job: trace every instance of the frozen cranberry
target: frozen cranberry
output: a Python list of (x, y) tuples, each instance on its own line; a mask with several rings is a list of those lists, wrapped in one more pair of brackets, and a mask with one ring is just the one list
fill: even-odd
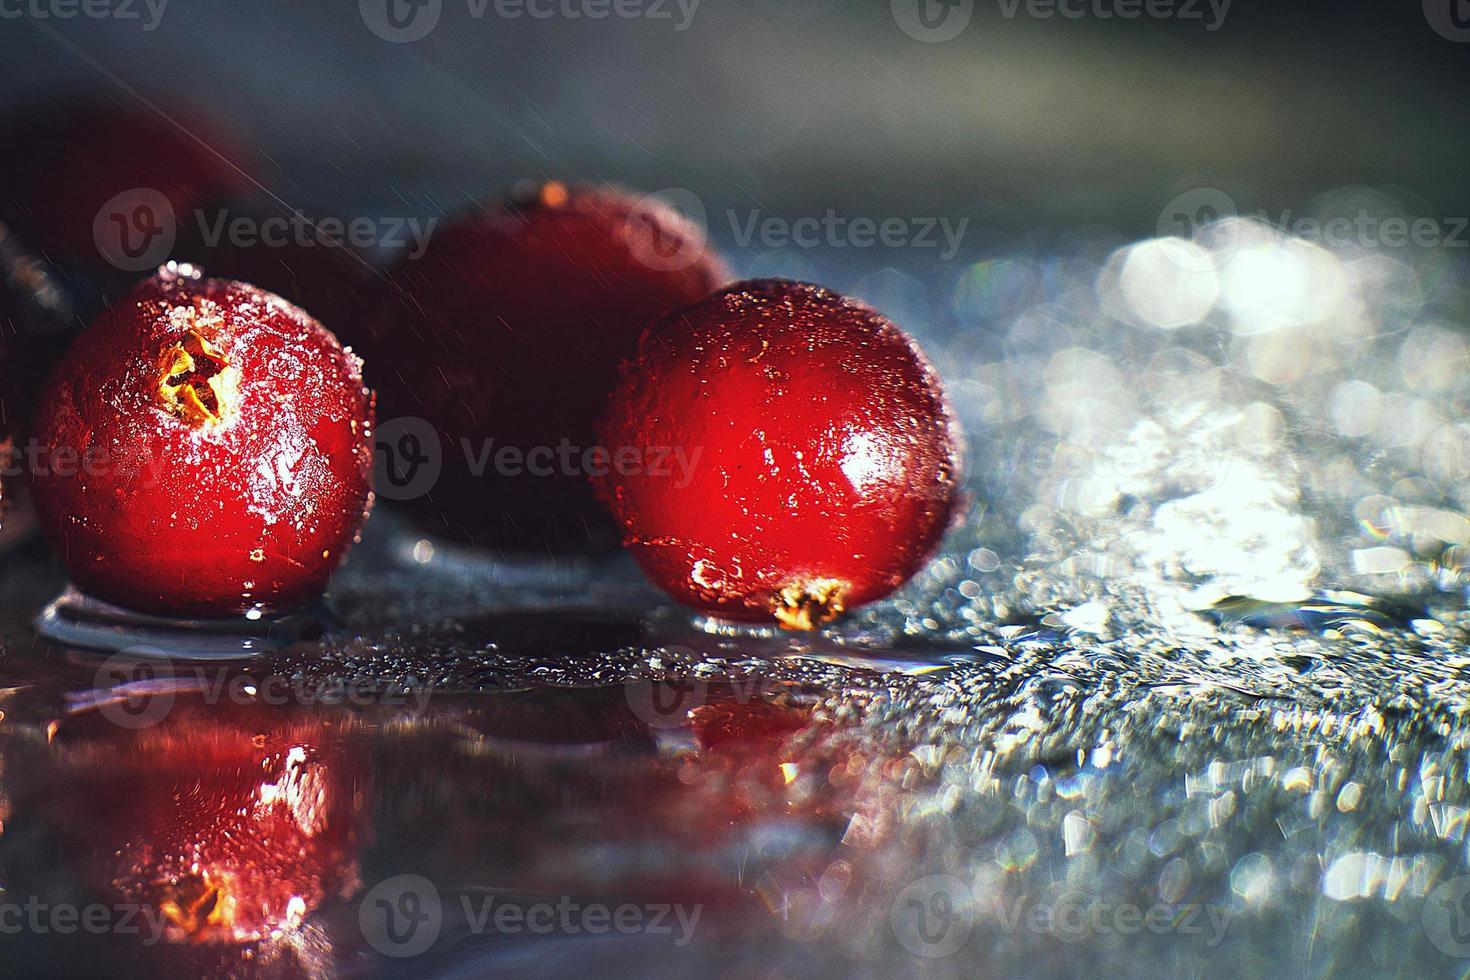
[(436, 430), (441, 444), (443, 471), (421, 507), (437, 531), (477, 543), (504, 548), (574, 548), (615, 543), (617, 533), (591, 493), (585, 474), (597, 422), (615, 381), (618, 361), (634, 352), (639, 333), (657, 316), (700, 299), (727, 279), (727, 271), (696, 227), (670, 208), (650, 205), (618, 190), (548, 183), (502, 206), (461, 219), (437, 232), (420, 258), (402, 261), (395, 276), (399, 301), (391, 333), (368, 356), (383, 370), (371, 379), (383, 393), (383, 417), (421, 417)]
[[(633, 450), (598, 483), (626, 533), (626, 542), (651, 579), (684, 604), (728, 619), (777, 622), (789, 628), (811, 628), (851, 608), (886, 596), (913, 575), (935, 548), (951, 520), (961, 462), (958, 432), (934, 371), (909, 337), (872, 309), (818, 287), (785, 281), (753, 281), (733, 286), (657, 324), (644, 335), (636, 358), (625, 365), (603, 428), (603, 443), (615, 452)], [(688, 464), (657, 466), (659, 458)]]
[(361, 381), (359, 360), (305, 312), (278, 297), (242, 283), (202, 278), (190, 267), (169, 266), (144, 283), (79, 336), (58, 367), (42, 403), (37, 436), (48, 451), (35, 476), (38, 512), (78, 587), (99, 598), (144, 612), (205, 617), (296, 607), (318, 595), (354, 540), (370, 504), (372, 397)]
[[(202, 113), (170, 103), (168, 118), (146, 107), (114, 101), (60, 101), (7, 121), (3, 128), (6, 145), (20, 149), (0, 165), (7, 199), (0, 202), (22, 236), (52, 257), (94, 264), (116, 261), (117, 256), (99, 255), (98, 244), (112, 238), (111, 244), (127, 251), (149, 249), (159, 235), (172, 235), (198, 205), (234, 195), (251, 185), (240, 164), (244, 156), (233, 137)], [(116, 214), (103, 214), (107, 205), (114, 205)]]

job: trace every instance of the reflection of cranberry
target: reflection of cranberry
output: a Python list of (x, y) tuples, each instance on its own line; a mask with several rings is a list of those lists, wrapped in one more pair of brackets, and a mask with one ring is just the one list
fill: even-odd
[(828, 832), (826, 814), (811, 813), (787, 795), (794, 757), (784, 750), (790, 736), (809, 723), (810, 709), (794, 691), (778, 690), (770, 698), (713, 681), (686, 729), (651, 730), (624, 685), (598, 689), (540, 688), (511, 694), (479, 695), (452, 709), (439, 699), (432, 724), (394, 729), (377, 751), (379, 784), (393, 790), (378, 794), (374, 824), (382, 851), (366, 862), (425, 875), (445, 886), (472, 888), (490, 886), (532, 894), (617, 894), (622, 900), (701, 903), (709, 914), (699, 928), (712, 929), (721, 909), (747, 908), (753, 883), (769, 863), (788, 861), (788, 853), (749, 847), (749, 827), (792, 829), (784, 847), (806, 838), (837, 843), (842, 831)]
[(616, 539), (586, 482), (586, 453), (595, 444), (594, 424), (615, 381), (618, 361), (633, 352), (639, 332), (658, 315), (701, 298), (727, 278), (725, 267), (705, 244), (701, 230), (672, 211), (606, 188), (570, 188), (551, 182), (523, 200), (460, 220), (437, 231), (422, 258), (401, 263), (396, 274), (399, 291), (391, 334), (369, 353), (373, 381), (383, 392), (384, 416), (420, 416), (435, 426), (443, 444), (443, 472), (426, 503), (431, 523), (443, 532), (482, 544), (511, 548), (580, 547)]
[(696, 707), (690, 713), (690, 721), (701, 747), (707, 751), (740, 754), (770, 754), (788, 738), (806, 727), (810, 719), (810, 708), (792, 703), (778, 703), (762, 699), (712, 698), (710, 702)]
[(646, 334), (611, 400), (602, 436), (607, 445), (672, 448), (694, 462), (693, 475), (680, 480), (650, 471), (611, 474), (599, 483), (639, 561), (652, 579), (682, 603), (736, 620), (775, 621), (792, 628), (810, 628), (850, 608), (881, 598), (906, 581), (935, 549), (953, 513), (961, 462), (957, 430), (934, 372), (910, 338), (875, 311), (817, 287), (781, 280), (739, 284), (662, 321)]
[(137, 731), (122, 729), (95, 712), (63, 723), (54, 742), (52, 771), (40, 781), (40, 805), (85, 883), (114, 902), (131, 903), (162, 914), (172, 942), (250, 944), (294, 929), (326, 900), (343, 896), (356, 887), (356, 836), (365, 772), (351, 748), (340, 715), (180, 700), (161, 724)]
[(0, 164), (0, 177), (15, 205), (7, 210), (20, 235), (55, 257), (95, 263), (101, 261), (94, 239), (94, 222), (103, 206), (125, 191), (154, 191), (171, 213), (148, 214), (149, 221), (183, 223), (191, 211), (204, 202), (230, 196), (249, 185), (237, 163), (244, 155), (212, 124), (170, 102), (168, 113), (178, 124), (149, 109), (110, 102), (59, 103), (10, 122), (4, 127), (6, 145), (22, 149)]
[(150, 613), (207, 617), (298, 606), (319, 594), (361, 526), (370, 500), (372, 398), (360, 379), (360, 363), (307, 314), (277, 297), (241, 283), (199, 278), (191, 270), (170, 268), (147, 281), (80, 336), (55, 373), (38, 417), (38, 434), (51, 453), (35, 480), (39, 516), (79, 587), (102, 599)]
[(631, 710), (621, 689), (552, 689), (548, 688), (484, 698), (481, 704), (466, 713), (462, 726), (485, 740), (487, 756), (501, 748), (514, 755), (530, 753), (550, 758), (561, 756), (582, 758), (601, 753), (635, 754), (651, 750), (652, 740), (647, 727)]

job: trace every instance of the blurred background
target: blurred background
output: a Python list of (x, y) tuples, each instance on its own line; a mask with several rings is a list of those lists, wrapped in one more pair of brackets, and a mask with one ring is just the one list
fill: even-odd
[[(94, 0), (90, 17), (62, 0), (0, 0), (0, 115), (77, 96), (227, 134), (254, 208), (420, 223), (475, 207), (527, 179), (607, 180), (656, 193), (702, 223), (738, 274), (807, 277), (869, 300), (917, 336), (940, 370), (969, 440), (969, 510), (932, 565), (899, 593), (816, 638), (728, 634), (669, 609), (625, 566), (506, 567), (462, 556), (379, 513), (331, 591), (353, 635), (295, 649), (261, 668), (322, 685), (340, 675), (433, 680), (430, 711), (300, 712), (180, 711), (137, 739), (76, 706), (97, 665), (30, 640), (25, 624), (63, 579), (39, 545), (0, 573), (6, 643), (0, 706), (0, 884), (44, 880), (73, 853), (94, 895), (150, 868), (115, 866), (129, 839), (184, 853), (200, 840), (266, 837), (298, 847), (292, 820), (244, 817), (264, 778), (277, 794), (307, 757), (335, 804), (301, 862), (260, 861), (250, 885), (290, 912), (253, 966), (268, 975), (562, 975), (569, 967), (629, 975), (822, 976), (1129, 975), (1461, 975), (1469, 959), (1470, 701), (1470, 425), (1470, 182), (1470, 11), (1462, 0), (1386, 3), (1148, 0), (743, 0), (388, 0), (281, 2)], [(362, 902), (405, 874), (427, 876), (445, 896), (672, 896), (709, 905), (697, 943), (476, 936), (459, 920), (418, 960), (362, 930)], [(1048, 907), (1207, 910), (1230, 920), (1214, 937), (1175, 924), (1158, 932), (1017, 927), (1012, 899)], [(673, 726), (647, 716), (648, 685), (695, 677), (701, 701)], [(136, 276), (78, 276), (91, 306)], [(46, 962), (107, 962), (112, 952), (66, 948)], [(180, 953), (247, 972), (236, 949)], [(0, 161), (33, 160), (37, 148), (10, 134)], [(409, 243), (376, 240), (369, 255), (386, 260)], [(133, 950), (139, 976), (169, 960)], [(203, 795), (213, 769), (235, 774)]]
[[(373, 4), (175, 0), (150, 9), (138, 0), (135, 19), (8, 17), (0, 21), (2, 102), (13, 107), (75, 91), (125, 98), (131, 88), (164, 107), (189, 102), (249, 136), (248, 167), (291, 204), (308, 210), (429, 215), (453, 211), (528, 177), (604, 178), (645, 189), (688, 188), (714, 213), (758, 208), (768, 215), (968, 216), (970, 249), (1043, 241), (1097, 224), (1134, 238), (1152, 231), (1163, 206), (1179, 192), (1206, 185), (1228, 191), (1243, 210), (1300, 211), (1323, 189), (1357, 183), (1391, 189), (1428, 214), (1470, 213), (1470, 191), (1462, 177), (1470, 136), (1463, 97), (1470, 59), (1450, 20), (1457, 0), (1441, 0), (1446, 23), (1436, 30), (1435, 0), (1421, 4), (1176, 0), (1171, 18), (1098, 16), (1090, 0), (1038, 18), (1053, 7), (984, 2), (787, 0), (647, 0), (638, 16), (567, 17), (549, 0), (543, 18), (452, 0), (402, 7), (433, 27), (416, 40), (392, 44), (371, 30)], [(710, 225), (720, 245), (732, 244), (727, 221)], [(919, 15), (926, 10), (945, 27), (926, 34)]]

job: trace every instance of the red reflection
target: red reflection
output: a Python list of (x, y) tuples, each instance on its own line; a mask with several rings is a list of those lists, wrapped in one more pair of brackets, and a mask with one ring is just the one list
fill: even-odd
[(839, 841), (847, 817), (823, 790), (793, 783), (799, 766), (790, 753), (791, 739), (809, 723), (811, 706), (793, 695), (734, 691), (713, 685), (700, 689), (697, 706), (655, 728), (648, 725), (646, 700), (622, 685), (596, 690), (553, 689), (472, 699), (461, 712), (441, 713), (430, 725), (398, 731), (380, 754), (380, 778), (396, 790), (378, 798), (383, 853), (374, 862), (396, 873), (422, 873), (445, 887), (491, 888), (528, 895), (617, 895), (619, 899), (699, 902), (713, 913), (764, 904), (754, 885), (761, 869), (782, 865), (798, 877)]
[(38, 802), (85, 884), (106, 901), (136, 903), (161, 914), (169, 942), (244, 944), (279, 937), (298, 928), (309, 914), (330, 898), (343, 897), (356, 888), (356, 825), (364, 800), (364, 768), (347, 737), (348, 716), (180, 701), (160, 724), (135, 732), (116, 726), (97, 711), (67, 720), (53, 736), (53, 763)]

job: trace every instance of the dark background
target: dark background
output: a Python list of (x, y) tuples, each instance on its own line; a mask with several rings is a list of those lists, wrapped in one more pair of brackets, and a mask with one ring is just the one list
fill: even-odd
[[(987, 251), (1097, 225), (1131, 238), (1151, 233), (1164, 203), (1185, 188), (1225, 188), (1245, 210), (1301, 208), (1320, 190), (1352, 183), (1391, 189), (1419, 214), (1470, 214), (1470, 127), (1466, 109), (1470, 46), (1436, 34), (1418, 1), (1355, 3), (1236, 0), (1214, 33), (1202, 21), (1004, 16), (998, 0), (978, 0), (970, 26), (952, 42), (918, 43), (898, 28), (887, 2), (843, 3), (833, 0), (703, 0), (683, 32), (671, 21), (471, 18), (463, 0), (446, 0), (437, 29), (412, 44), (389, 44), (367, 30), (355, 0), (171, 0), (156, 31), (144, 32), (143, 21), (0, 19), (0, 78), (5, 109), (75, 91), (128, 97), (124, 84), (166, 107), (188, 101), (226, 118), (253, 142), (257, 171), (285, 201), (308, 210), (423, 215), (449, 212), (529, 176), (607, 178), (645, 189), (688, 188), (712, 210), (760, 208), (765, 215), (970, 215), (969, 245)], [(726, 237), (727, 222), (711, 221), (716, 240)]]

